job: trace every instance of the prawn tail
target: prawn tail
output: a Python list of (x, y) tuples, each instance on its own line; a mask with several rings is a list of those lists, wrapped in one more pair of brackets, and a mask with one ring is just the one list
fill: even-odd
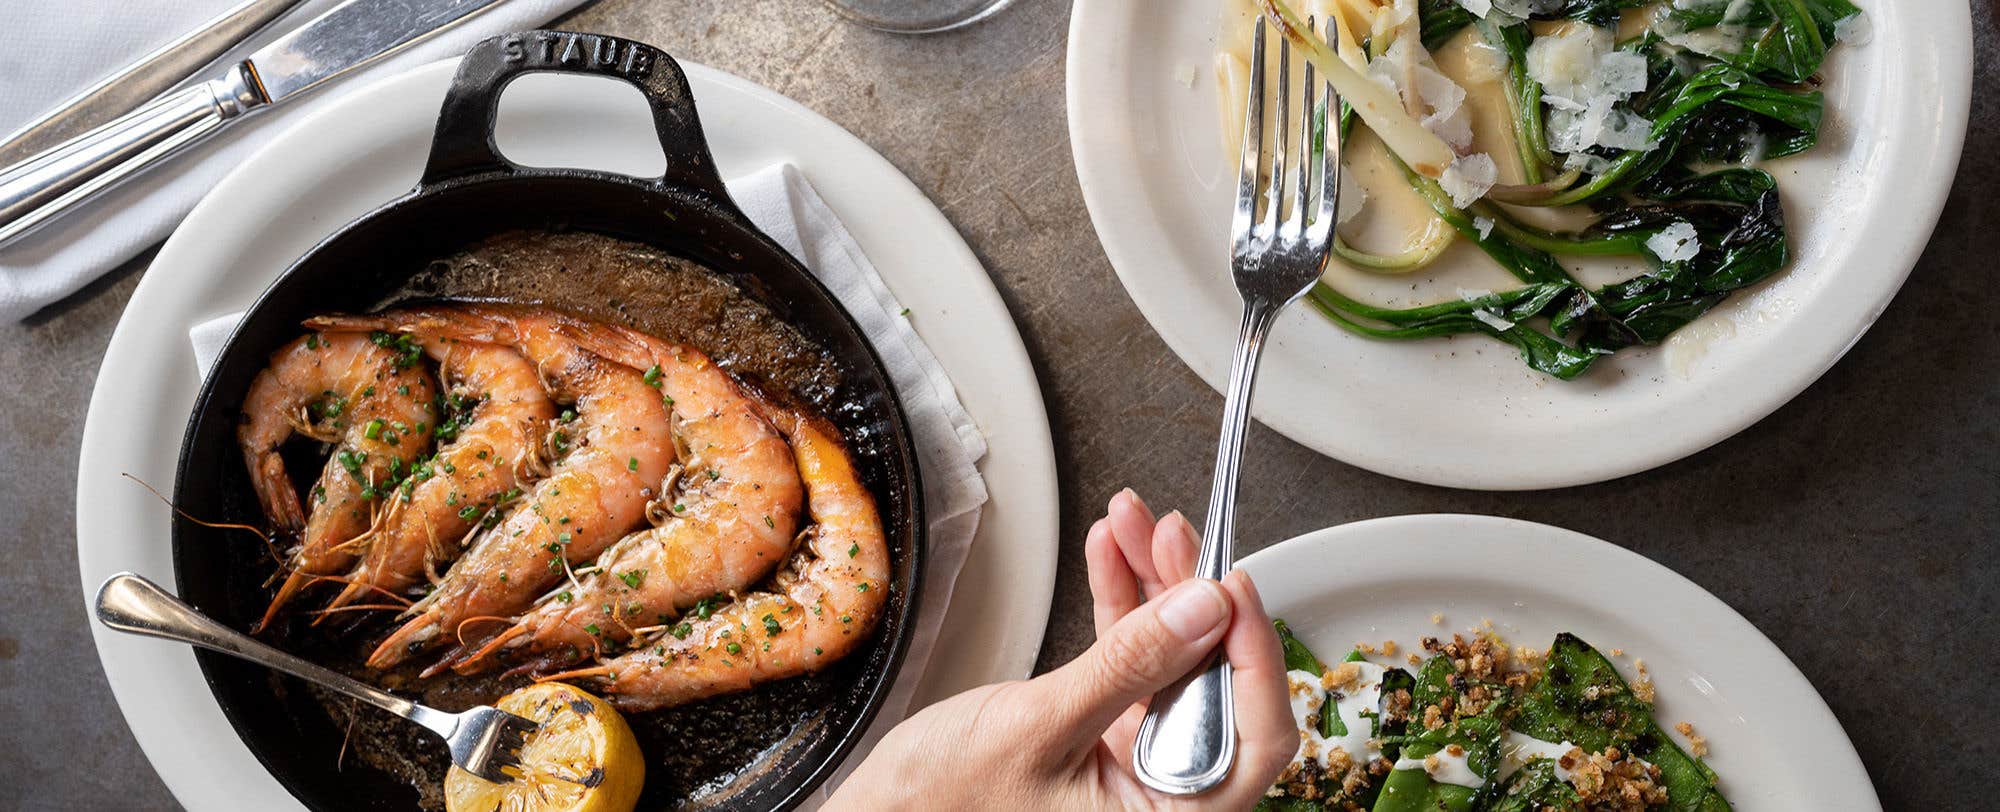
[(280, 586), (269, 604), (265, 613), (253, 629), (253, 633), (261, 633), (272, 625), (285, 605), (303, 588), (316, 580), (314, 576), (303, 569), (293, 569)]
[(253, 489), (259, 497), (261, 505), (267, 517), (279, 532), (295, 536), (304, 530), (307, 523), (304, 508), (293, 486), (281, 456), (274, 451), (256, 454), (253, 475)]
[(431, 642), (437, 638), (439, 631), (437, 618), (428, 611), (412, 618), (394, 631), (371, 652), (366, 664), (372, 669), (383, 670), (395, 667), (414, 654), (428, 648)]
[[(358, 572), (350, 579), (345, 581), (344, 589), (328, 602), (324, 610), (313, 623), (317, 624), (326, 617), (351, 604), (356, 600), (371, 592), (380, 592), (392, 598), (398, 597), (371, 583), (366, 573)], [(407, 607), (397, 606), (399, 610)]]

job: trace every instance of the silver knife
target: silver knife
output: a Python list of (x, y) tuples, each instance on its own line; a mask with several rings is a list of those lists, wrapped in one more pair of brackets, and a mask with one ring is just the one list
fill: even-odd
[(144, 56), (84, 90), (8, 136), (0, 145), (0, 167), (18, 163), (53, 145), (105, 123), (169, 91), (296, 6), (301, 0), (244, 0), (198, 28)]
[(406, 48), (506, 0), (348, 0), (255, 52), (214, 79), (168, 95), (12, 167), (0, 171), (0, 246), (5, 244), (176, 151), (207, 137), (237, 118), (283, 102), (349, 70)]

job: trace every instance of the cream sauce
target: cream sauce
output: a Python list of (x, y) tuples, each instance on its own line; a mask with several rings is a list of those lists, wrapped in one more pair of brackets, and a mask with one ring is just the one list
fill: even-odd
[(1501, 758), (1496, 777), (1503, 781), (1521, 768), (1538, 759), (1546, 759), (1555, 762), (1556, 778), (1568, 782), (1571, 771), (1562, 767), (1560, 759), (1576, 746), (1568, 742), (1553, 743), (1514, 731), (1509, 731), (1501, 743)]
[(1289, 697), (1295, 720), (1300, 730), (1301, 744), (1292, 761), (1293, 767), (1302, 764), (1309, 754), (1323, 766), (1330, 762), (1333, 748), (1343, 750), (1354, 762), (1363, 763), (1380, 755), (1379, 743), (1373, 738), (1374, 716), (1380, 711), (1381, 681), (1386, 669), (1373, 662), (1334, 663), (1332, 669), (1353, 665), (1357, 673), (1354, 682), (1333, 688), (1341, 694), (1332, 707), (1344, 725), (1346, 735), (1330, 737), (1321, 736), (1318, 723), (1320, 714), (1327, 710), (1326, 700), (1330, 693), (1321, 677), (1302, 670), (1291, 670), (1287, 674)]
[(1425, 758), (1401, 757), (1394, 765), (1394, 770), (1423, 770), (1436, 782), (1477, 789), (1485, 784), (1485, 779), (1472, 770), (1469, 764), (1469, 753), (1456, 746), (1449, 746), (1445, 749)]

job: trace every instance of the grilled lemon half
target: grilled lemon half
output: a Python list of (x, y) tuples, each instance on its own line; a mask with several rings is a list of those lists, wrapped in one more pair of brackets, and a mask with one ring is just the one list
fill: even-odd
[(551, 682), (528, 686), (509, 694), (495, 704), (498, 709), (533, 720), (541, 726), (527, 738), (521, 753), (520, 778), (497, 785), (452, 766), (443, 783), (447, 812), (628, 812), (634, 808), (644, 783), (645, 765), (632, 730), (617, 712), (603, 700), (565, 683)]

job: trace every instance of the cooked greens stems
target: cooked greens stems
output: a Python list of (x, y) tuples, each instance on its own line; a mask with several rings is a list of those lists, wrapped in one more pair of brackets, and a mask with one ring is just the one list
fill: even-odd
[[(1382, 20), (1402, 9), (1337, 1), (1336, 51), (1283, 0), (1260, 0), (1266, 17), (1343, 94), (1342, 130), (1359, 121), (1378, 136), (1436, 219), (1419, 239), (1394, 254), (1374, 254), (1337, 240), (1334, 250), (1346, 263), (1374, 272), (1404, 273), (1429, 265), (1460, 237), (1468, 239), (1524, 284), (1515, 290), (1419, 308), (1383, 308), (1360, 303), (1322, 282), (1309, 299), (1325, 316), (1345, 329), (1373, 338), (1408, 339), (1477, 332), (1515, 345), (1529, 367), (1565, 380), (1581, 375), (1598, 359), (1629, 346), (1655, 344), (1739, 290), (1781, 270), (1789, 259), (1784, 218), (1774, 179), (1754, 163), (1801, 152), (1816, 143), (1824, 96), (1810, 87), (1840, 24), (1862, 12), (1845, 0), (1777, 0), (1662, 6), (1646, 11), (1649, 31), (1616, 44), (1614, 51), (1644, 58), (1645, 88), (1616, 103), (1615, 114), (1644, 120), (1648, 149), (1585, 146), (1561, 161), (1552, 149), (1546, 91), (1530, 70), (1534, 28), (1504, 11), (1527, 4), (1497, 1), (1483, 19), (1450, 0), (1415, 0), (1416, 13), (1387, 29)], [(1439, 48), (1469, 26), (1509, 60), (1501, 82), (1524, 183), (1494, 186), (1469, 207), (1457, 206), (1443, 184), (1459, 156), (1412, 113), (1423, 106), (1366, 76), (1370, 63), (1386, 54), (1393, 40)], [(1561, 0), (1535, 3), (1533, 19), (1615, 30), (1621, 14), (1642, 5), (1641, 0)], [(1628, 281), (1594, 288), (1575, 280), (1556, 256), (1641, 256), (1653, 269)], [(1581, 232), (1559, 234), (1525, 224), (1507, 207), (1588, 206), (1597, 219)], [(1704, 53), (1676, 44), (1697, 42), (1679, 35), (1721, 27), (1725, 5), (1732, 10), (1726, 31), (1742, 34), (1737, 50)]]

